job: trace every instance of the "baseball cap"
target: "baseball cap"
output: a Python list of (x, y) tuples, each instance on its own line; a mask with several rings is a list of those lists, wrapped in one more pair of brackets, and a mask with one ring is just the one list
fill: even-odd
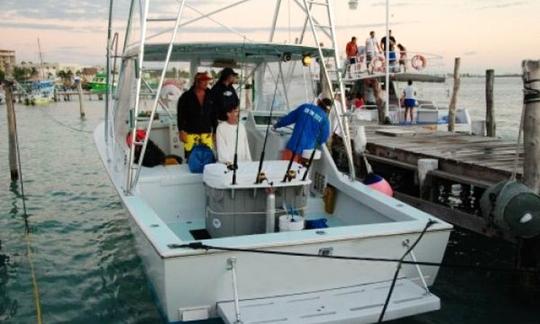
[(207, 81), (212, 80), (212, 77), (206, 72), (197, 72), (195, 76), (195, 80), (203, 81)]
[(230, 76), (231, 75), (238, 76), (238, 73), (234, 72), (235, 71), (231, 68), (227, 67), (220, 72), (220, 78), (225, 78)]

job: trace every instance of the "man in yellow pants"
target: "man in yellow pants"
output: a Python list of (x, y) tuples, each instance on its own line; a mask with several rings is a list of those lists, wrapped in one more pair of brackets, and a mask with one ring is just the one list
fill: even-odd
[(179, 138), (184, 144), (184, 151), (186, 160), (188, 159), (192, 149), (197, 144), (203, 144), (212, 149), (214, 144), (212, 133), (213, 135), (217, 126), (217, 118), (211, 100), (210, 91), (208, 88), (209, 81), (213, 79), (205, 72), (200, 72), (195, 75), (193, 86), (179, 98), (177, 109), (177, 123), (179, 131)]

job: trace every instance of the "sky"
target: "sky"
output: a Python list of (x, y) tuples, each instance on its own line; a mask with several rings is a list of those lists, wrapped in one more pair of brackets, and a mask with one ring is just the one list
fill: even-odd
[[(540, 11), (540, 0), (390, 0), (390, 27), (398, 42), (404, 44), (410, 53), (426, 53), (434, 65), (447, 72), (452, 72), (454, 57), (461, 57), (461, 73), (483, 73), (487, 69), (493, 68), (498, 73), (520, 73), (522, 59), (540, 59), (540, 30), (537, 16)], [(44, 60), (48, 62), (75, 63), (86, 65), (105, 65), (108, 9), (109, 0), (79, 0), (70, 2), (63, 0), (0, 0), (0, 49), (16, 49), (17, 61), (39, 61), (37, 38), (40, 39)], [(214, 21), (202, 19), (181, 29), (176, 41), (239, 41), (246, 40), (267, 41), (276, 1), (264, 0), (252, 0), (212, 17)], [(385, 0), (360, 0), (356, 10), (350, 10), (346, 0), (334, 0), (338, 43), (342, 52), (350, 36), (356, 36), (360, 43), (364, 42), (370, 30), (374, 30), (379, 38), (385, 33)], [(274, 41), (291, 43), (299, 36), (305, 16), (296, 4), (297, 0), (281, 0), (281, 4), (277, 30)], [(190, 0), (181, 18), (184, 22), (227, 5), (233, 4), (238, 0)], [(150, 17), (176, 17), (179, 4), (176, 0), (151, 1)], [(115, 10), (113, 32), (118, 32), (123, 40), (129, 0), (115, 0)], [(172, 26), (172, 22), (151, 24), (149, 34)], [(314, 12), (320, 21), (324, 20), (321, 7)], [(313, 39), (310, 32), (306, 37), (306, 43), (313, 44)], [(161, 37), (153, 40), (164, 42), (169, 38)], [(330, 43), (329, 39), (323, 39), (323, 43)]]

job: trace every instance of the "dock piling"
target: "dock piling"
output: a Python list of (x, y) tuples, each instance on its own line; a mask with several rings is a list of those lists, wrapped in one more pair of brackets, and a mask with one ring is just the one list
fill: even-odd
[(456, 114), (457, 96), (459, 91), (460, 85), (460, 77), (459, 73), (460, 67), (460, 58), (456, 56), (454, 66), (454, 73), (453, 77), (454, 81), (452, 94), (450, 103), (449, 107), (448, 122), (448, 132), (454, 132), (455, 128), (455, 118)]
[(524, 118), (523, 129), (524, 149), (523, 174), (524, 184), (526, 185), (537, 194), (540, 194), (540, 81), (540, 60), (533, 61), (531, 60), (526, 60), (522, 62), (524, 86)]
[(425, 197), (429, 189), (424, 185), (428, 172), (434, 170), (438, 169), (438, 160), (436, 159), (418, 159), (417, 163), (418, 173), (418, 181), (420, 192), (420, 197)]
[(494, 101), (493, 97), (494, 93), (493, 91), (494, 83), (494, 70), (489, 68), (486, 72), (486, 120), (486, 136), (491, 137), (496, 137), (496, 127), (494, 105)]
[(81, 119), (84, 119), (85, 117), (85, 112), (83, 104), (83, 99), (82, 86), (80, 80), (77, 83), (77, 89), (79, 100), (80, 111), (80, 115)]
[(16, 182), (19, 178), (17, 163), (16, 142), (16, 130), (15, 115), (13, 99), (13, 83), (10, 81), (4, 81), (3, 83), (4, 87), (6, 104), (7, 115), (8, 133), (8, 141), (9, 151), (8, 155), (11, 180)]

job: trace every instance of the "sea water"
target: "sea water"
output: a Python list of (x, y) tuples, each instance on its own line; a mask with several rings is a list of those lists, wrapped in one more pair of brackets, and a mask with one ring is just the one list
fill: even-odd
[[(104, 101), (85, 101), (86, 119), (81, 121), (77, 101), (55, 103), (45, 107), (16, 106), (21, 155), (28, 220), (31, 233), (27, 241), (20, 185), (9, 180), (7, 133), (4, 105), (0, 117), (0, 270), (0, 323), (37, 323), (30, 260), (33, 264), (44, 323), (160, 323), (161, 319), (140, 259), (137, 255), (128, 224), (128, 216), (114, 190), (98, 157), (91, 133), (103, 117)], [(505, 273), (442, 268), (432, 290), (441, 299), (442, 307), (440, 311), (397, 321), (405, 323), (538, 323), (540, 305), (538, 288), (523, 288), (515, 276)], [(452, 235), (445, 256), (444, 262), (474, 264), (499, 267), (513, 267), (516, 246), (497, 240), (487, 239), (463, 230), (456, 230)], [(520, 78), (496, 78), (495, 83), (495, 104), (498, 134), (510, 140), (516, 137), (521, 110), (522, 86)], [(480, 78), (464, 78), (462, 82), (458, 106), (468, 106), (473, 118), (485, 118), (484, 80)], [(421, 91), (426, 95), (432, 93), (444, 99), (452, 85), (448, 83), (426, 86)], [(31, 253), (26, 252), (29, 241)]]

